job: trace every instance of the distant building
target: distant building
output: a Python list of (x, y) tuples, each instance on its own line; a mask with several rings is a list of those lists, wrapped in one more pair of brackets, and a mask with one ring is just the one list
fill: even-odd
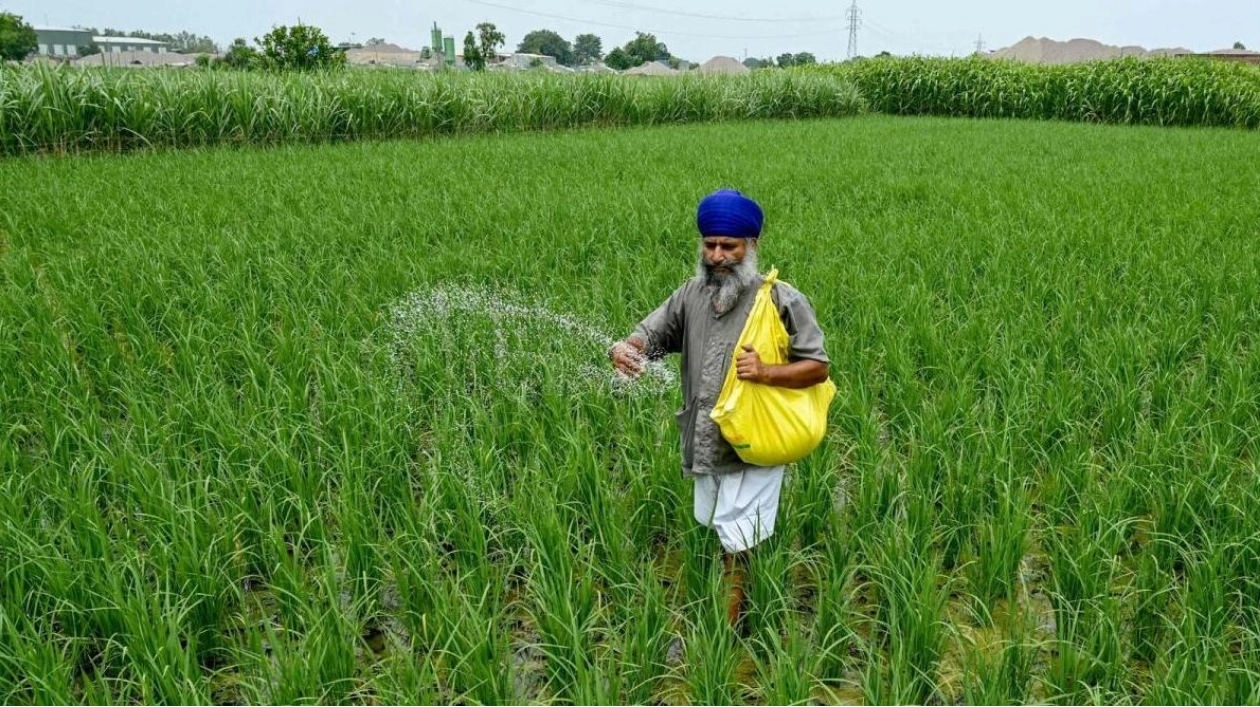
[(79, 56), (81, 49), (89, 46), (93, 41), (93, 34), (87, 30), (71, 28), (45, 27), (34, 27), (37, 39), (37, 48), (36, 52), (38, 56), (71, 58)]
[(1182, 57), (1194, 57), (1253, 64), (1260, 64), (1260, 52), (1247, 50), (1229, 49), (1224, 49), (1206, 53), (1180, 53), (1175, 56)]
[(169, 48), (167, 43), (155, 40), (130, 37), (96, 36), (91, 39), (103, 52), (111, 53), (132, 52), (149, 52), (159, 54), (166, 54)]
[(516, 69), (527, 69), (539, 67), (553, 68), (557, 66), (556, 58), (548, 55), (533, 54), (517, 52), (498, 55), (499, 63), (505, 67)]

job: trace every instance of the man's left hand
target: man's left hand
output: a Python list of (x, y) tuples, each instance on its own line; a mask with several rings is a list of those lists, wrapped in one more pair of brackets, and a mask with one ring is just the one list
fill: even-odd
[(769, 379), (769, 366), (761, 361), (760, 356), (752, 346), (746, 344), (742, 346), (744, 352), (736, 356), (736, 373), (738, 379), (758, 383), (767, 383)]

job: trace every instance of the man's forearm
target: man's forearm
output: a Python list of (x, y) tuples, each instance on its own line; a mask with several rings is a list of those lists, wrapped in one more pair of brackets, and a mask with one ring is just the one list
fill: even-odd
[(765, 374), (763, 380), (759, 381), (764, 384), (778, 387), (799, 389), (809, 387), (821, 383), (828, 378), (828, 365), (822, 362), (808, 359), (785, 364), (764, 366)]

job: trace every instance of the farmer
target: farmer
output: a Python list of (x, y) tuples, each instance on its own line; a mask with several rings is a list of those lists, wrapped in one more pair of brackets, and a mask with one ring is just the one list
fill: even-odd
[[(773, 533), (785, 467), (756, 467), (743, 462), (709, 416), (718, 398), (762, 277), (757, 270), (757, 251), (764, 213), (756, 202), (735, 190), (719, 190), (700, 201), (695, 222), (702, 237), (695, 277), (687, 281), (637, 326), (633, 334), (608, 351), (616, 370), (629, 377), (641, 375), (646, 361), (681, 352), (683, 407), (675, 414), (681, 437), (683, 473), (694, 480), (694, 512), (697, 522), (714, 529), (724, 548), (726, 578), (731, 591), (727, 613), (733, 627), (742, 616), (747, 555), (752, 548)], [(774, 365), (763, 363), (758, 352), (747, 346), (734, 360), (738, 379), (787, 388), (804, 388), (823, 382), (829, 375), (823, 335), (807, 298), (789, 285), (778, 282), (771, 294), (790, 339), (788, 364)]]

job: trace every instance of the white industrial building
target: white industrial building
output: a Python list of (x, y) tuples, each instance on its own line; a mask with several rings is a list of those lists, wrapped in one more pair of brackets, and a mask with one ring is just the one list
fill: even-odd
[(131, 37), (95, 36), (89, 31), (82, 28), (34, 27), (37, 39), (36, 55), (57, 58), (73, 58), (79, 56), (83, 50), (92, 45), (98, 47), (101, 52), (118, 54), (128, 52), (138, 52), (164, 54), (170, 49), (167, 43), (155, 40)]

